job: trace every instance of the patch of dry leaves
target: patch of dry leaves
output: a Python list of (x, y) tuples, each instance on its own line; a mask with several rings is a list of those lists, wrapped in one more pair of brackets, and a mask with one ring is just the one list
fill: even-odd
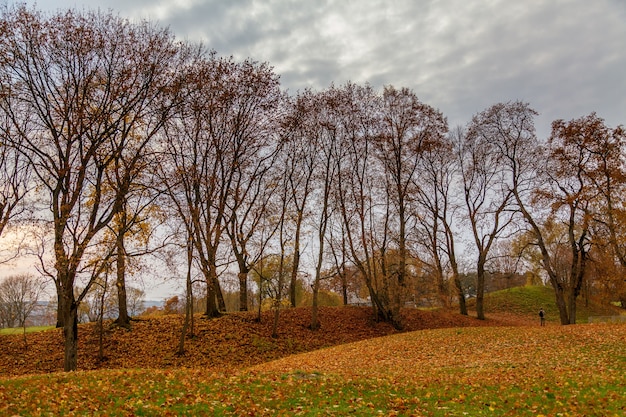
[[(390, 324), (373, 322), (370, 308), (360, 307), (322, 307), (320, 311), (321, 329), (314, 332), (308, 328), (310, 321), (310, 308), (287, 309), (281, 312), (278, 338), (271, 338), (273, 316), (271, 312), (264, 313), (261, 322), (256, 321), (256, 313), (234, 313), (215, 319), (206, 319), (196, 315), (194, 337), (185, 340), (186, 354), (177, 355), (183, 316), (154, 317), (134, 321), (130, 330), (112, 327), (106, 329), (104, 336), (104, 361), (98, 361), (98, 333), (96, 324), (88, 324), (79, 326), (79, 349), (78, 366), (80, 370), (100, 369), (151, 368), (167, 369), (184, 367), (220, 371), (239, 369), (282, 358), (289, 355), (316, 350), (322, 348), (398, 333)], [(61, 329), (27, 334), (26, 345), (22, 335), (0, 336), (0, 377), (61, 371), (63, 367), (63, 342)], [(455, 327), (519, 325), (528, 324), (528, 319), (513, 316), (495, 315), (484, 321), (450, 312), (440, 311), (423, 311), (412, 309), (404, 311), (405, 331)], [(372, 350), (377, 346), (377, 341), (372, 341)]]

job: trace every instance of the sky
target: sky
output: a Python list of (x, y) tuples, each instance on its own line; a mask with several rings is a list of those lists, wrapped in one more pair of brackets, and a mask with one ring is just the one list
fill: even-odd
[[(280, 76), (282, 86), (293, 94), (307, 87), (318, 90), (350, 81), (361, 84), (369, 83), (378, 90), (387, 85), (411, 88), (424, 103), (440, 110), (448, 118), (449, 128), (470, 123), (472, 116), (499, 102), (523, 100), (540, 113), (535, 122), (539, 138), (548, 138), (552, 121), (558, 119), (570, 120), (596, 112), (611, 127), (626, 123), (626, 0), (383, 0), (93, 0), (28, 0), (27, 4), (45, 12), (53, 12), (70, 8), (108, 10), (134, 21), (146, 19), (171, 30), (178, 39), (202, 43), (220, 55), (269, 63)], [(13, 0), (0, 0), (3, 5)]]
[(616, 0), (318, 0), (42, 0), (30, 1), (25, 2), (45, 11), (64, 10), (68, 8), (108, 10), (135, 21), (145, 19), (171, 29), (177, 38), (202, 43), (220, 55), (269, 63), (281, 77), (282, 87), (293, 93), (308, 87), (318, 90), (350, 81), (361, 84), (368, 83), (379, 90), (386, 85), (411, 88), (421, 101), (440, 110), (448, 118), (449, 126), (466, 125), (474, 115), (497, 103), (519, 100), (529, 103), (540, 114), (535, 121), (538, 134), (543, 139), (549, 135), (551, 122), (557, 119), (571, 120), (596, 112), (611, 128), (626, 122), (626, 1)]

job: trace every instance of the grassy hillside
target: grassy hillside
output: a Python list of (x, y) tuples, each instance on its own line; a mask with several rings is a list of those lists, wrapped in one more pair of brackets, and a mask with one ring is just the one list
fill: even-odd
[[(544, 308), (547, 315), (546, 319), (551, 322), (560, 323), (559, 314), (555, 300), (554, 291), (551, 287), (545, 286), (523, 286), (489, 293), (485, 295), (485, 311), (487, 316), (491, 313), (500, 313), (507, 312), (518, 316), (531, 317), (536, 318), (540, 308)], [(621, 313), (620, 309), (614, 307), (609, 305), (600, 305), (592, 302), (588, 304), (581, 297), (577, 304), (577, 323), (587, 323), (589, 316), (616, 315)], [(470, 305), (474, 306), (474, 301)]]
[(199, 367), (191, 369), (139, 370), (103, 370), (65, 374), (59, 373), (4, 379), (0, 385), (0, 415), (40, 416), (50, 415), (163, 416), (191, 416), (204, 415), (227, 416), (317, 416), (322, 415), (349, 416), (480, 416), (625, 416), (626, 370), (626, 325), (597, 324), (576, 326), (486, 327), (425, 330), (366, 340), (288, 357), (247, 369), (215, 372)]
[[(25, 329), (21, 328), (2, 328), (4, 329), (0, 329), (0, 335), (23, 334)], [(26, 328), (26, 333), (30, 333), (37, 332), (54, 329), (54, 326), (32, 326)]]

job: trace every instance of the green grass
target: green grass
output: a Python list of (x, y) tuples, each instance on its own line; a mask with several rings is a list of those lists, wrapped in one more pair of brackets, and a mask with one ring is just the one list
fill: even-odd
[[(24, 328), (18, 327), (20, 328), (6, 328), (0, 329), (0, 335), (20, 334), (24, 333)], [(56, 327), (54, 326), (32, 326), (26, 328), (26, 333), (30, 333), (43, 331), (53, 329)]]
[[(560, 322), (559, 314), (555, 299), (554, 290), (548, 286), (522, 286), (485, 294), (485, 309), (487, 314), (490, 312), (507, 312), (524, 316), (537, 316), (539, 309), (543, 307), (547, 315), (546, 320), (557, 323)], [(577, 304), (577, 323), (587, 323), (589, 316), (610, 315), (619, 314), (619, 310), (610, 306), (600, 305), (593, 303), (587, 304), (583, 298), (579, 297)]]
[(0, 415), (40, 416), (49, 415), (135, 416), (233, 416), (248, 415), (265, 416), (318, 415), (355, 416), (465, 416), (559, 416), (622, 416), (626, 411), (623, 399), (626, 394), (626, 350), (624, 325), (552, 326), (542, 327), (439, 329), (394, 335), (303, 354), (229, 374), (208, 373), (202, 369), (150, 370), (114, 370), (51, 374), (3, 379), (0, 384)]

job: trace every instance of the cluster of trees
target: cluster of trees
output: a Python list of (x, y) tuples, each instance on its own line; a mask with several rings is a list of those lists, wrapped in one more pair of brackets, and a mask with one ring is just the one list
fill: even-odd
[(44, 289), (44, 284), (43, 280), (32, 275), (24, 274), (7, 277), (0, 284), (0, 328), (5, 328), (26, 327), (27, 321), (39, 306), (40, 297)]
[(319, 293), (332, 280), (347, 300), (348, 289), (358, 287), (368, 296), (377, 317), (402, 328), (401, 308), (424, 282), (432, 283), (442, 303), (449, 305), (453, 295), (462, 313), (467, 315), (460, 251), (472, 254), (478, 317), (484, 318), (483, 301), (486, 277), (512, 253), (530, 270), (542, 271), (554, 288), (562, 324), (575, 322), (575, 301), (591, 274), (606, 278), (593, 282), (608, 294), (626, 294), (622, 272), (626, 266), (623, 162), (625, 133), (621, 127), (610, 129), (594, 114), (570, 121), (555, 121), (548, 141), (537, 139), (532, 120), (537, 113), (524, 102), (499, 103), (476, 115), (466, 126), (449, 130), (444, 114), (419, 100), (412, 90), (387, 86), (380, 92), (367, 85), (345, 84), (317, 92), (306, 90), (291, 96), (281, 90), (279, 77), (268, 64), (220, 57), (200, 46), (176, 40), (169, 32), (147, 22), (133, 23), (109, 13), (71, 10), (48, 15), (17, 5), (3, 10), (0, 22), (0, 235), (8, 224), (20, 225), (40, 261), (39, 270), (55, 283), (58, 305), (57, 324), (65, 330), (65, 370), (76, 369), (78, 309), (95, 285), (116, 288), (118, 324), (128, 326), (130, 319), (125, 277), (147, 253), (161, 252), (166, 262), (187, 269), (187, 306), (193, 306), (193, 289), (200, 275), (206, 299), (205, 315), (213, 318), (226, 309), (220, 273), (237, 270), (240, 310), (248, 310), (250, 274), (279, 307), (285, 301), (294, 306), (306, 248), (311, 256), (312, 330), (319, 326), (317, 311)]

